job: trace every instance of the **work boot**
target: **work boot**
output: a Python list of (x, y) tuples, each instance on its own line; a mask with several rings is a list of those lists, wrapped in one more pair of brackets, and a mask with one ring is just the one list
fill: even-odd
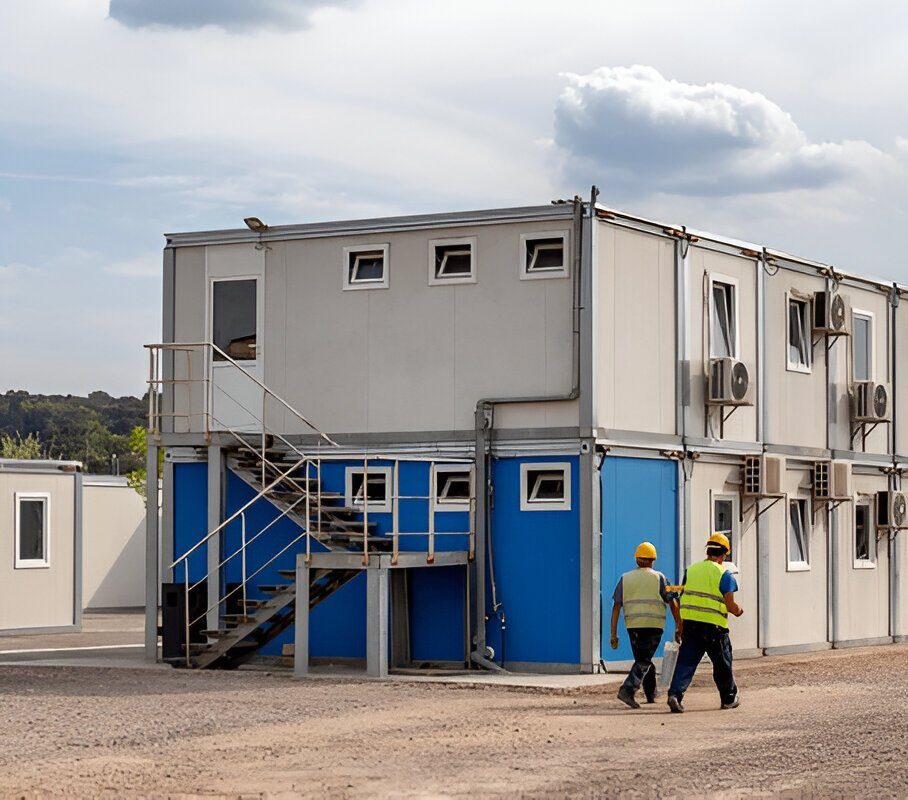
[(721, 709), (732, 709), (737, 708), (740, 704), (739, 694), (737, 692), (733, 699), (726, 703), (721, 703)]
[(623, 686), (618, 690), (617, 699), (624, 703), (629, 707), (633, 709), (639, 709), (640, 707), (639, 703), (635, 700), (634, 692), (628, 688)]
[(667, 703), (672, 713), (683, 713), (684, 709), (680, 699), (677, 697), (669, 694), (668, 698)]
[(654, 704), (659, 696), (659, 691), (654, 691), (652, 695), (646, 695), (646, 704)]

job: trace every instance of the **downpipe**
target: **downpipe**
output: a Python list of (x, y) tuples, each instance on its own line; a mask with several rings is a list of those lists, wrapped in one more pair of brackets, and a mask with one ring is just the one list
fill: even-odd
[[(486, 657), (486, 574), (487, 568), (492, 596), (493, 613), (498, 613), (502, 605), (499, 601), (492, 557), (493, 545), (491, 535), (489, 498), (491, 490), (489, 455), (489, 444), (494, 426), (494, 408), (498, 405), (562, 402), (577, 400), (580, 395), (580, 363), (582, 266), (584, 203), (578, 194), (573, 198), (572, 267), (573, 308), (572, 313), (572, 387), (567, 393), (555, 395), (483, 398), (477, 401), (475, 411), (475, 449), (474, 454), (476, 473), (476, 571), (474, 613), (476, 623), (471, 662), (491, 671), (507, 671)], [(588, 213), (592, 219), (599, 192), (598, 187), (592, 186)]]

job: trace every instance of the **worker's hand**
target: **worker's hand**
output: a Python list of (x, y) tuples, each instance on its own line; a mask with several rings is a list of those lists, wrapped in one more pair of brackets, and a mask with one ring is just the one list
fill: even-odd
[(682, 639), (682, 626), (677, 626), (675, 630), (674, 637), (675, 642), (680, 644)]
[(737, 610), (734, 615), (737, 617), (739, 617), (743, 615), (744, 611), (742, 607), (738, 606)]
[(612, 636), (610, 640), (610, 645), (613, 650), (617, 650), (619, 645), (619, 640), (617, 636)]

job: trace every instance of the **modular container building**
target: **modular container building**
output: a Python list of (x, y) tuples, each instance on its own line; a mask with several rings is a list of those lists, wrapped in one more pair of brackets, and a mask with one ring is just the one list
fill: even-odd
[(0, 459), (0, 544), (2, 551), (0, 562), (0, 635), (76, 631), (81, 628), (81, 523), (82, 477), (80, 463), (67, 461)]
[(748, 243), (621, 213), (593, 198), (523, 208), (273, 227), (249, 219), (249, 229), (168, 235), (164, 256), (164, 340), (149, 346), (149, 468), (164, 448), (161, 554), (157, 514), (147, 516), (147, 655), (157, 655), (157, 592), (162, 585), (165, 658), (192, 666), (234, 666), (253, 656), (278, 656), (293, 644), (299, 675), (315, 660), (364, 660), (376, 675), (398, 666), (431, 665), (579, 672), (630, 661), (629, 648), (607, 649), (611, 592), (642, 538), (657, 544), (659, 569), (675, 584), (716, 529), (730, 535), (745, 615), (730, 624), (738, 655), (894, 641), (908, 636), (908, 594), (900, 577), (908, 515), (900, 479), (908, 463), (908, 434), (897, 423), (908, 400), (907, 370), (897, 370), (897, 345), (908, 338), (907, 288)]

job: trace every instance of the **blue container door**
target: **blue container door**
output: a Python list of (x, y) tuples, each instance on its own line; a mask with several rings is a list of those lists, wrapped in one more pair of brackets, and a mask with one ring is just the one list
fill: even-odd
[[(601, 472), (601, 525), (602, 529), (601, 566), (602, 617), (601, 622), (601, 655), (604, 660), (625, 661), (633, 659), (622, 614), (619, 624), (619, 649), (612, 650), (609, 643), (612, 596), (618, 580), (623, 573), (635, 568), (634, 550), (641, 541), (650, 541), (655, 545), (658, 555), (654, 568), (664, 574), (669, 584), (678, 583), (677, 462), (657, 459), (606, 457)], [(673, 624), (667, 610), (667, 636), (672, 636)], [(661, 645), (657, 655), (662, 656)]]

